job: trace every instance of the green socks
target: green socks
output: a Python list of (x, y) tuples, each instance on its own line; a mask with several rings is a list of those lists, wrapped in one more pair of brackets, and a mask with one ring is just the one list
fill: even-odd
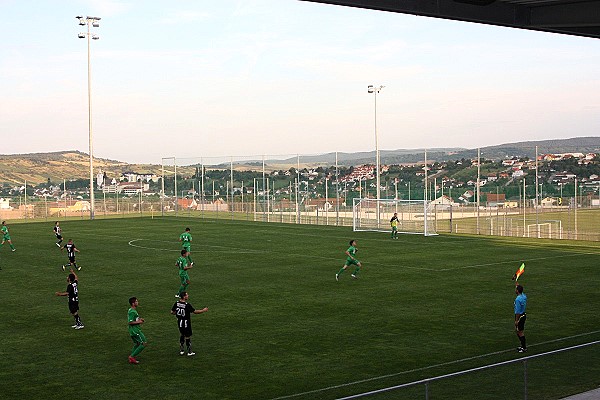
[(186, 290), (188, 286), (187, 284), (185, 285), (181, 285), (179, 289), (179, 293), (181, 294), (182, 292), (186, 291)]
[(135, 357), (136, 356), (140, 353), (145, 349), (145, 346), (142, 344), (138, 345), (138, 346), (133, 348), (131, 355), (131, 357)]

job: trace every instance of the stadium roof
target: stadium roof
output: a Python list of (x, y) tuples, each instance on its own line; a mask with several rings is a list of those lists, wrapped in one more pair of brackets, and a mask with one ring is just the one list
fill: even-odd
[(347, 6), (425, 16), (472, 22), (541, 31), (558, 33), (596, 38), (600, 38), (600, 1), (582, 0), (301, 0), (330, 4)]

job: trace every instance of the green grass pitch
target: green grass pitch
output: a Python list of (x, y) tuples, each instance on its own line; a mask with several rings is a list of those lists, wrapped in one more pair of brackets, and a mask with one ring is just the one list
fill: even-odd
[[(349, 228), (258, 223), (194, 218), (132, 218), (61, 222), (65, 238), (73, 238), (78, 247), (80, 314), (86, 328), (75, 331), (65, 298), (53, 294), (66, 288), (66, 274), (60, 268), (67, 260), (54, 244), (53, 223), (9, 223), (16, 253), (5, 244), (0, 250), (0, 398), (13, 399), (332, 399), (519, 357), (513, 323), (514, 284), (510, 279), (522, 260), (527, 264), (521, 280), (529, 299), (526, 332), (530, 355), (600, 339), (600, 243), (442, 235), (433, 237), (402, 235), (394, 241), (385, 233), (352, 232)], [(529, 399), (552, 399), (599, 386), (600, 346), (528, 361)], [(431, 399), (519, 398), (523, 391), (523, 366), (519, 364), (430, 384)], [(194, 357), (180, 357), (176, 319), (169, 313), (180, 282), (174, 265), (180, 249), (177, 239), (187, 225), (193, 234), (190, 303), (197, 308), (208, 306), (210, 312), (192, 316)], [(146, 321), (142, 328), (150, 343), (135, 366), (126, 362), (132, 345), (127, 330), (128, 297), (139, 297), (139, 313)], [(356, 281), (346, 271), (337, 283), (334, 276), (345, 260), (344, 252), (350, 239), (356, 238), (363, 267)], [(424, 398), (423, 386), (373, 398)]]

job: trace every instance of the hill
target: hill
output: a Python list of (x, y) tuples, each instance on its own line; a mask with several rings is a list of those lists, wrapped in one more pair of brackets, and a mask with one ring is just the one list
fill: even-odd
[[(535, 157), (535, 146), (538, 145), (538, 154), (551, 153), (566, 153), (570, 152), (593, 153), (600, 153), (600, 137), (581, 137), (577, 138), (545, 140), (541, 141), (529, 141), (496, 145), (481, 148), (482, 156), (492, 160), (500, 160), (509, 157), (526, 157), (531, 159)], [(380, 150), (381, 164), (397, 164), (423, 162), (425, 149), (398, 149), (396, 150)], [(432, 148), (427, 150), (427, 157), (429, 161), (446, 161), (464, 158), (469, 159), (477, 157), (477, 149), (451, 148)], [(338, 153), (338, 164), (347, 166), (373, 163), (375, 158), (375, 150), (370, 152), (348, 153)], [(335, 160), (335, 153), (328, 153), (322, 155), (301, 157), (301, 162), (308, 162), (331, 165)], [(291, 165), (295, 165), (297, 159), (293, 158), (287, 160)]]
[[(7, 155), (0, 155), (0, 182), (21, 184), (26, 180), (33, 184), (43, 183), (49, 179), (53, 182), (89, 177), (89, 158), (87, 154), (77, 151)], [(536, 145), (540, 154), (577, 152), (584, 153), (600, 153), (600, 137), (581, 137), (577, 138), (518, 142), (482, 147), (481, 151), (484, 158), (492, 160), (499, 160), (509, 157), (521, 157), (534, 158)], [(94, 158), (95, 173), (101, 168), (110, 177), (116, 177), (124, 172), (133, 171), (139, 173), (161, 173), (161, 164), (132, 164), (125, 162), (99, 158)], [(404, 164), (422, 162), (424, 155), (424, 149), (399, 149), (395, 150), (380, 150), (381, 164)], [(464, 158), (469, 159), (477, 157), (477, 149), (451, 148), (435, 148), (426, 150), (428, 161), (446, 161)], [(373, 164), (375, 159), (375, 151), (348, 153), (337, 152), (337, 158), (339, 166), (352, 166), (370, 163)], [(336, 152), (331, 152), (318, 155), (300, 156), (300, 167), (314, 168), (320, 166), (330, 166), (335, 164)], [(264, 161), (268, 171), (283, 170), (296, 166), (299, 160), (295, 157), (284, 159), (269, 159)], [(249, 160), (242, 162), (234, 162), (234, 170), (262, 170), (262, 160)], [(207, 167), (211, 169), (230, 169), (230, 162), (220, 165)], [(181, 173), (192, 175), (194, 170), (182, 167)]]
[[(89, 177), (89, 155), (78, 151), (65, 151), (61, 152), (23, 154), (9, 155), (0, 155), (0, 182), (22, 184), (26, 179), (28, 183), (36, 184), (47, 182), (49, 178), (52, 182)], [(99, 158), (94, 158), (94, 172), (98, 174), (99, 168), (106, 172), (110, 177), (118, 176), (122, 173), (133, 170), (139, 172), (160, 174), (161, 165), (153, 165), (131, 164), (124, 162)]]

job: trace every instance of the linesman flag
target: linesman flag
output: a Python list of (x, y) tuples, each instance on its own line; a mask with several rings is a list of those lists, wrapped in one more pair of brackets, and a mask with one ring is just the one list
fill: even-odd
[(518, 279), (524, 272), (525, 267), (525, 263), (523, 262), (519, 268), (515, 273), (512, 278), (512, 280), (517, 281), (518, 281)]

